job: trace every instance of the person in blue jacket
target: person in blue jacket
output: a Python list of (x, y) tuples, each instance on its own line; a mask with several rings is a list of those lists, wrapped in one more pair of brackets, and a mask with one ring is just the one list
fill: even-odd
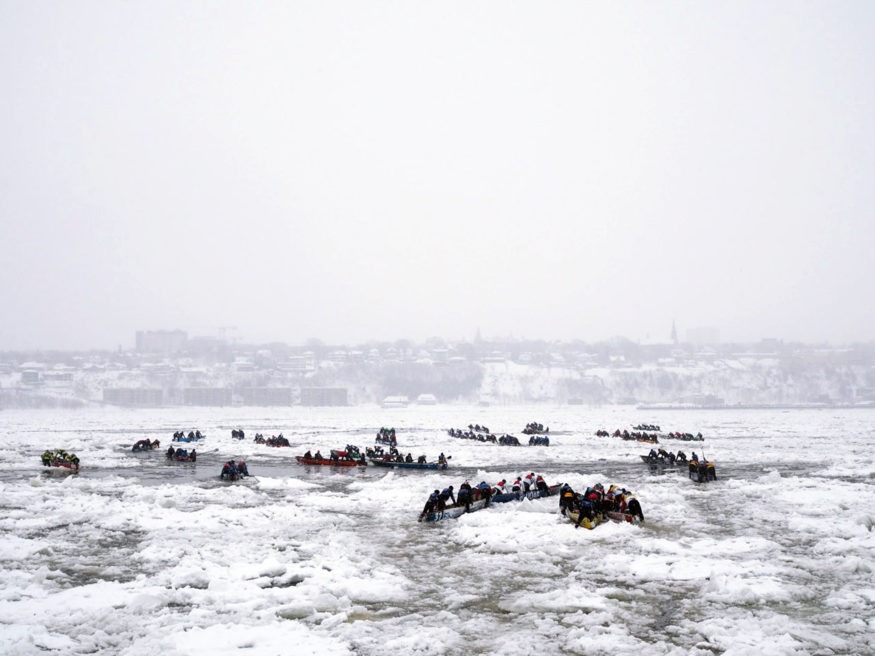
[(419, 520), (420, 521), (431, 513), (436, 511), (440, 495), (439, 490), (435, 490), (428, 498), (422, 511), (420, 515)]
[(453, 491), (453, 486), (451, 485), (443, 489), (440, 493), (438, 503), (438, 509), (443, 510), (447, 504), (447, 500), (451, 500), (454, 505), (456, 501)]

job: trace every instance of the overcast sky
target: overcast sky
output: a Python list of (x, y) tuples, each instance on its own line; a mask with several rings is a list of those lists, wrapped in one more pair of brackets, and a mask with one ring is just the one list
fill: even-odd
[(187, 329), (191, 335), (229, 334), (245, 341), (356, 343), (371, 340), (494, 337), (600, 340), (618, 335), (641, 341), (668, 340), (673, 320), (682, 339), (689, 328), (717, 326), (724, 341), (768, 338), (837, 343), (875, 340), (875, 2), (360, 2), (32, 2), (0, 0), (0, 311), (0, 349), (131, 347), (136, 329)]

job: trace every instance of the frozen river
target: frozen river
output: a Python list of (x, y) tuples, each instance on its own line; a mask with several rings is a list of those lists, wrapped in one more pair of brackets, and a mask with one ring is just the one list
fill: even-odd
[[(642, 411), (629, 407), (541, 407), (273, 408), (47, 411), (0, 411), (0, 654), (251, 655), (295, 654), (359, 655), (748, 654), (875, 654), (875, 410), (717, 411)], [(415, 521), (429, 491), (466, 480), (494, 482), (531, 471), (579, 489), (597, 482), (619, 484), (637, 492), (647, 521), (639, 526), (608, 523), (590, 531), (576, 528), (559, 515), (556, 498), (506, 504), (429, 526)], [(651, 445), (593, 436), (596, 429), (628, 428), (641, 422), (706, 436), (704, 443), (663, 442), (666, 449), (704, 452), (717, 466), (718, 481), (701, 486), (676, 473), (653, 474), (639, 459)], [(342, 469), (299, 466), (293, 455), (353, 445), (371, 446), (380, 426), (396, 428), (400, 451), (435, 459), (440, 451), (453, 457), (447, 472), (391, 471), (376, 467)], [(479, 423), (516, 436), (530, 420), (551, 426), (551, 447), (503, 447), (451, 438), (445, 429)], [(195, 464), (170, 462), (162, 456), (174, 431), (198, 428), (207, 435)], [(38, 458), (45, 448), (75, 450), (83, 465), (78, 475), (45, 472)], [(233, 457), (246, 459), (253, 478), (232, 485), (217, 480), (222, 461)], [(286, 435), (292, 448), (272, 448), (252, 442), (255, 432)], [(144, 436), (163, 441), (160, 451), (135, 455), (129, 447)], [(231, 428), (245, 429), (246, 441), (231, 439)]]

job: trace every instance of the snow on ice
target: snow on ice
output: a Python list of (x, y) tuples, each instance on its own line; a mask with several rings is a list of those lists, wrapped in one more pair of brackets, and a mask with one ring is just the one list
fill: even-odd
[[(423, 406), (389, 410), (371, 406), (323, 409), (206, 409), (34, 411), (4, 410), (0, 415), (0, 626), (0, 654), (97, 653), (142, 656), (252, 654), (398, 655), (539, 653), (545, 654), (875, 654), (874, 411), (661, 411), (654, 417), (628, 407), (538, 406), (517, 407)], [(647, 521), (637, 526), (609, 522), (591, 531), (576, 528), (559, 515), (556, 497), (502, 505), (432, 525), (415, 521), (429, 492), (464, 481), (493, 483), (532, 471), (579, 489), (596, 482), (617, 483), (637, 492)], [(663, 442), (665, 449), (703, 452), (717, 464), (718, 481), (696, 485), (681, 472), (652, 473), (639, 459), (651, 446), (593, 435), (597, 429), (627, 428), (642, 421), (705, 435), (705, 443)], [(402, 453), (453, 456), (446, 472), (303, 467), (293, 459), (307, 450), (370, 446), (380, 426), (395, 426)], [(514, 435), (533, 419), (551, 426), (550, 447), (507, 447), (451, 438), (445, 430), (478, 422)], [(163, 454), (175, 429), (204, 431), (197, 463), (169, 462)], [(38, 459), (45, 448), (74, 450), (83, 462), (79, 474), (45, 472)], [(218, 481), (221, 463), (232, 458), (245, 458), (253, 477), (236, 483)], [(255, 432), (286, 435), (292, 448), (272, 448), (252, 442)], [(157, 452), (132, 453), (129, 446), (146, 436), (163, 440)], [(246, 428), (247, 440), (232, 440), (230, 430)]]

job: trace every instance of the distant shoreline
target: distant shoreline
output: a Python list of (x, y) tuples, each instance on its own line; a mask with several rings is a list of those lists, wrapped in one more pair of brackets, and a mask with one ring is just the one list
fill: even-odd
[(875, 409), (875, 405), (845, 404), (751, 404), (725, 405), (698, 405), (676, 404), (642, 404), (635, 406), (637, 410), (653, 411), (658, 410), (804, 410), (819, 409), (824, 410), (867, 409)]

